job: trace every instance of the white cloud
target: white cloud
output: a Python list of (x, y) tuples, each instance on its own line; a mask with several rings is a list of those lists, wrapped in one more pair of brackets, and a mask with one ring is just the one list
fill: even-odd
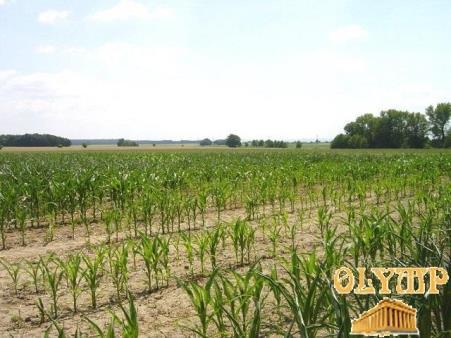
[(0, 6), (5, 5), (7, 2), (7, 0), (0, 0)]
[(4, 81), (9, 78), (17, 74), (18, 73), (14, 70), (0, 70), (0, 81)]
[(340, 28), (334, 31), (329, 33), (329, 39), (334, 43), (344, 43), (352, 41), (359, 41), (366, 40), (368, 36), (368, 32), (363, 28), (357, 25), (351, 25), (344, 27)]
[(254, 61), (247, 63), (222, 64), (220, 60), (200, 55), (189, 49), (153, 47), (127, 43), (109, 43), (93, 48), (83, 48), (58, 46), (57, 52), (64, 53), (74, 69), (52, 73), (23, 73), (10, 70), (0, 71), (0, 114), (2, 118), (0, 133), (46, 132), (74, 138), (95, 137), (124, 137), (134, 139), (200, 138), (204, 137), (219, 138), (236, 131), (243, 139), (264, 138), (290, 139), (305, 138), (330, 138), (340, 132), (345, 124), (360, 114), (370, 112), (377, 114), (381, 109), (394, 108), (422, 111), (428, 104), (444, 100), (448, 92), (439, 89), (417, 86), (421, 79), (409, 80), (409, 87), (402, 88), (400, 82), (387, 81), (388, 77), (397, 75), (397, 67), (391, 72), (377, 72), (382, 78), (374, 79), (374, 65), (358, 54), (325, 50), (283, 57), (273, 62)]
[(156, 19), (167, 18), (173, 16), (172, 10), (168, 8), (162, 7), (155, 8), (154, 10), (150, 10), (147, 6), (139, 2), (132, 0), (122, 0), (111, 8), (97, 12), (87, 18), (96, 21), (106, 22), (117, 21), (122, 21), (142, 19)]
[(38, 22), (45, 24), (53, 24), (59, 21), (63, 21), (68, 18), (70, 12), (65, 10), (58, 10), (50, 9), (39, 13), (38, 18)]
[[(222, 137), (233, 131), (245, 138), (273, 138), (326, 137), (338, 132), (345, 121), (335, 121), (334, 117), (346, 112), (355, 112), (354, 106), (350, 105), (346, 87), (337, 92), (342, 81), (353, 81), (365, 71), (364, 61), (355, 56), (350, 56), (324, 51), (287, 59), (274, 63), (233, 64), (225, 67), (214, 60), (208, 60), (190, 50), (177, 48), (159, 48), (126, 43), (107, 43), (96, 48), (76, 50), (74, 58), (79, 63), (79, 71), (65, 71), (54, 73), (21, 73), (5, 72), (6, 81), (0, 82), (0, 111), (10, 115), (5, 117), (6, 124), (0, 125), (0, 132), (45, 131), (69, 137), (121, 137), (147, 139)], [(67, 47), (58, 47), (58, 51), (65, 53)], [(256, 121), (254, 112), (258, 112), (259, 117)], [(361, 102), (353, 98), (351, 102)]]
[(56, 47), (52, 45), (38, 45), (35, 49), (35, 51), (39, 54), (52, 54), (56, 51)]

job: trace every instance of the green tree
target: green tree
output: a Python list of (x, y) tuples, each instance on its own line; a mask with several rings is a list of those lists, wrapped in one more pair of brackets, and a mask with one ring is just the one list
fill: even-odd
[(427, 141), (428, 123), (425, 116), (419, 113), (412, 113), (407, 116), (406, 135), (406, 145), (410, 148), (424, 148)]
[(127, 147), (138, 146), (138, 143), (134, 141), (128, 140), (126, 140), (122, 138), (117, 141), (117, 146), (121, 147), (122, 146)]
[(213, 143), (210, 139), (206, 138), (200, 141), (200, 146), (211, 146)]
[(378, 127), (379, 119), (371, 114), (365, 114), (358, 117), (355, 122), (351, 122), (346, 125), (344, 129), (349, 136), (358, 135), (363, 136), (366, 140), (369, 147), (373, 146), (375, 137), (375, 133)]
[(348, 148), (349, 146), (349, 136), (344, 134), (339, 134), (332, 140), (331, 144), (331, 148)]
[(349, 138), (348, 144), (350, 148), (358, 149), (361, 148), (368, 148), (368, 144), (367, 140), (364, 136), (355, 134)]
[(447, 133), (447, 135), (445, 141), (445, 147), (447, 148), (451, 148), (451, 129), (449, 129)]
[(226, 141), (226, 145), (229, 147), (233, 148), (240, 147), (241, 145), (241, 139), (238, 135), (232, 134), (231, 134), (227, 137)]
[(428, 116), (431, 127), (430, 129), (434, 137), (436, 145), (441, 147), (445, 146), (445, 141), (448, 123), (449, 123), (451, 115), (451, 103), (438, 103), (435, 109), (432, 105), (426, 108), (426, 115)]
[(300, 141), (296, 141), (295, 146), (295, 147), (299, 149), (300, 148), (302, 148), (302, 142)]
[(373, 146), (379, 148), (401, 148), (405, 143), (405, 139), (407, 123), (407, 118), (409, 113), (405, 111), (400, 111), (392, 109), (386, 111), (382, 111), (379, 118), (376, 129), (374, 138), (374, 142)]

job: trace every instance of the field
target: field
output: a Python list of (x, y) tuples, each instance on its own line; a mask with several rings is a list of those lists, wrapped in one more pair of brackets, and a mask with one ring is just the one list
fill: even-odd
[[(330, 151), (321, 147), (299, 150), (259, 150), (191, 149), (159, 151), (98, 149), (94, 146), (87, 149), (25, 152), (5, 148), (0, 153), (0, 336), (28, 337), (66, 336), (139, 337), (348, 337), (352, 319), (378, 302), (383, 295), (338, 295), (331, 285), (335, 268), (425, 266), (445, 267), (451, 274), (451, 151)], [(410, 295), (402, 298), (418, 309), (418, 324), (422, 337), (450, 337), (451, 327), (451, 288), (449, 283), (436, 295)]]
[[(4, 147), (1, 151), (10, 153), (21, 152), (66, 152), (81, 151), (85, 152), (112, 151), (173, 151), (178, 150), (187, 151), (191, 150), (208, 151), (229, 150), (229, 148), (225, 146), (219, 146), (215, 145), (206, 147), (202, 147), (198, 144), (166, 144), (157, 144), (154, 146), (151, 144), (140, 144), (139, 147), (119, 147), (114, 144), (94, 144), (90, 145), (86, 148), (84, 148), (80, 145), (73, 145), (69, 147), (64, 147), (60, 148), (56, 147)], [(330, 143), (305, 143), (302, 148), (305, 150), (324, 150), (329, 151), (330, 147)], [(291, 143), (287, 146), (290, 148), (295, 148), (295, 143)], [(239, 151), (244, 150), (249, 150), (247, 147), (235, 149)], [(264, 148), (249, 148), (253, 150), (261, 150)]]

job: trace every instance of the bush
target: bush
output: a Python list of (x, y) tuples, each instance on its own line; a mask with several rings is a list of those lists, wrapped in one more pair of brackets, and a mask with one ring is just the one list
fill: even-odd
[(339, 134), (332, 140), (331, 144), (331, 148), (348, 148), (349, 146), (349, 136), (344, 134)]
[(302, 142), (301, 141), (297, 141), (295, 144), (295, 147), (299, 149), (300, 148), (302, 148)]
[(200, 146), (211, 146), (213, 143), (210, 139), (206, 138), (200, 141)]
[(89, 147), (88, 146), (88, 144), (86, 143), (82, 143), (82, 147), (85, 148)]
[(118, 140), (117, 145), (117, 146), (122, 147), (137, 147), (138, 145), (138, 143), (134, 141), (128, 140), (126, 140), (122, 138)]
[(231, 134), (227, 137), (226, 142), (226, 144), (227, 146), (233, 148), (242, 146), (241, 145), (241, 139), (238, 135), (232, 134)]
[(222, 139), (217, 139), (219, 140), (215, 140), (213, 143), (213, 144), (218, 145), (226, 145), (226, 140)]

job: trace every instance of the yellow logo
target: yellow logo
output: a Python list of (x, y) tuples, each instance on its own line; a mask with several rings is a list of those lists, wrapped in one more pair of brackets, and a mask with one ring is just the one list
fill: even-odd
[(351, 335), (377, 336), (381, 337), (393, 335), (407, 334), (412, 335), (417, 335), (419, 334), (416, 323), (416, 309), (399, 300), (385, 298), (382, 300), (375, 306), (367, 311), (362, 313), (359, 318), (352, 321)]
[[(367, 272), (365, 268), (356, 268), (358, 276), (356, 278), (350, 268), (342, 267), (335, 271), (334, 278), (334, 287), (337, 292), (341, 294), (348, 294), (352, 292), (356, 294), (364, 295), (373, 294), (387, 294), (396, 293), (401, 295), (412, 294), (439, 294), (438, 286), (443, 286), (448, 282), (449, 278), (447, 271), (443, 268), (434, 267), (426, 268), (371, 268), (370, 271), (378, 282), (379, 289), (377, 291), (373, 284), (373, 279), (367, 277)], [(416, 309), (406, 304), (400, 300), (385, 298), (372, 308), (362, 313), (359, 318), (352, 321), (351, 334), (355, 335), (376, 336), (382, 337), (392, 335), (418, 335), (419, 333), (416, 322)], [(425, 279), (429, 281), (427, 290)], [(389, 282), (394, 280), (394, 284)], [(394, 290), (390, 288), (392, 285)]]

